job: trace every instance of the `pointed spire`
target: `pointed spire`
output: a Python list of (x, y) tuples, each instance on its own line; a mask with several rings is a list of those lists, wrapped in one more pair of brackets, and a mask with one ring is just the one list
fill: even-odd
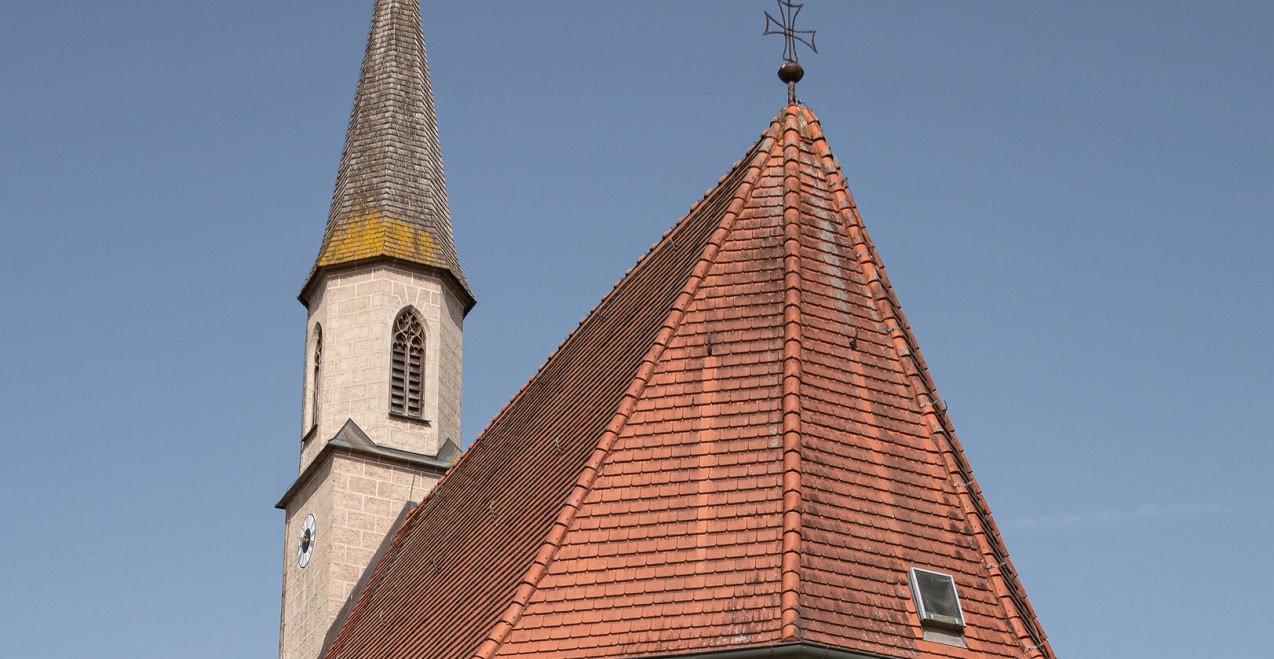
[(466, 309), (475, 301), (462, 273), (453, 239), (434, 106), (421, 23), (419, 0), (376, 0), (368, 41), (322, 246), (302, 293), (303, 300), (323, 269), (374, 259), (388, 259), (435, 268), (449, 273), (463, 293)]

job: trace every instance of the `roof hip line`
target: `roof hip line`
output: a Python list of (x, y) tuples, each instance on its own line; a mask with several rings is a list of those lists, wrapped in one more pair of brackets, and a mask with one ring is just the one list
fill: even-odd
[(815, 152), (820, 157), (834, 194), (843, 207), (841, 215), (863, 271), (874, 302), (886, 323), (893, 321), (889, 336), (901, 360), (909, 386), (917, 396), (927, 399), (928, 404), (919, 407), (919, 413), (928, 423), (931, 440), (936, 433), (946, 440), (944, 447), (937, 447), (952, 483), (968, 483), (966, 487), (954, 488), (954, 496), (959, 500), (986, 562), (989, 580), (1006, 611), (1009, 622), (1022, 645), (1025, 656), (1041, 659), (1055, 659), (1054, 655), (1011, 565), (1006, 549), (948, 418), (944, 406), (939, 405), (935, 386), (886, 275), (838, 164), (832, 156), (818, 121), (807, 108), (802, 108), (803, 116), (808, 122)]
[(618, 408), (585, 465), (533, 560), (524, 574), (511, 602), (473, 655), (473, 659), (490, 659), (496, 655), (520, 620), (558, 551), (580, 508), (589, 494), (611, 451), (628, 421), (668, 344), (685, 317), (685, 313), (703, 281), (719, 255), (720, 249), (753, 190), (770, 155), (770, 149), (758, 149), (751, 162), (746, 165), (749, 169), (718, 226), (710, 237), (690, 276), (673, 303), (652, 346), (643, 358), (632, 381), (620, 400)]
[(802, 528), (801, 515), (802, 494), (801, 489), (801, 398), (802, 294), (800, 222), (801, 216), (800, 129), (797, 106), (789, 104), (782, 113), (783, 201), (784, 271), (782, 417), (783, 439), (783, 478), (781, 634), (784, 641), (800, 639), (801, 539)]

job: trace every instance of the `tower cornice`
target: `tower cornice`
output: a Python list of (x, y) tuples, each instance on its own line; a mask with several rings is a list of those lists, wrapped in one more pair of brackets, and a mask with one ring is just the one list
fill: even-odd
[(433, 274), (446, 282), (449, 288), (462, 303), (462, 310), (467, 314), (477, 302), (463, 281), (451, 270), (435, 266), (425, 265), (410, 260), (380, 255), (362, 259), (343, 262), (332, 265), (314, 268), (297, 296), (297, 300), (308, 307), (313, 296), (324, 277), (351, 271), (361, 268), (381, 265), (393, 267), (423, 274)]
[(324, 464), (328, 455), (340, 451), (361, 455), (384, 461), (396, 463), (439, 477), (448, 469), (459, 454), (459, 448), (453, 443), (449, 443), (435, 456), (424, 455), (408, 451), (379, 446), (366, 435), (353, 421), (349, 419), (337, 435), (326, 442), (318, 454), (298, 477), (275, 505), (277, 509), (286, 510), (290, 502), (311, 479), (316, 471)]

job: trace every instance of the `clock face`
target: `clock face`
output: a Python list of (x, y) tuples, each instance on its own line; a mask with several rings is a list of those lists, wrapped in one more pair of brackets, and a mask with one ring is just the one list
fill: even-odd
[(316, 522), (313, 514), (308, 514), (304, 520), (301, 529), (301, 534), (299, 539), (298, 556), (298, 563), (301, 568), (305, 568), (308, 564), (315, 548), (316, 538)]

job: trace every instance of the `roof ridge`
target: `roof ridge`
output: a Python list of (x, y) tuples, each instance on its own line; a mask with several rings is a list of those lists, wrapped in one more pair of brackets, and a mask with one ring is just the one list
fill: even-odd
[[(694, 268), (667, 315), (651, 347), (643, 358), (633, 379), (621, 398), (616, 411), (559, 511), (558, 515), (522, 579), (511, 602), (492, 627), (486, 638), (473, 654), (473, 659), (492, 659), (517, 625), (572, 525), (576, 514), (590, 492), (620, 434), (627, 423), (667, 346), (684, 319), (687, 309), (720, 253), (721, 246), (729, 235), (734, 223), (753, 191), (765, 164), (772, 155), (771, 149), (757, 149), (748, 163), (741, 162), (728, 173), (725, 178), (742, 166), (752, 170), (743, 177), (717, 227), (707, 241)], [(757, 143), (757, 147), (764, 145), (769, 136), (767, 131)], [(638, 261), (638, 265), (652, 252), (653, 248)], [(602, 306), (610, 294), (595, 309)]]
[(800, 639), (801, 536), (802, 530), (801, 454), (802, 434), (801, 420), (802, 338), (801, 212), (800, 129), (795, 104), (790, 104), (779, 113), (782, 118), (783, 198), (783, 243), (784, 263), (782, 400), (783, 464), (782, 490), (783, 494), (781, 585), (781, 635), (784, 641)]
[(937, 396), (934, 384), (875, 248), (871, 241), (843, 174), (825, 139), (818, 119), (808, 107), (802, 107), (802, 113), (808, 124), (812, 145), (831, 184), (831, 191), (842, 208), (839, 212), (850, 238), (851, 249), (862, 248), (854, 254), (863, 269), (868, 289), (886, 325), (888, 335), (901, 359), (908, 385), (921, 401), (919, 413), (929, 424), (931, 441), (936, 433), (945, 439), (946, 447), (935, 447), (954, 482), (955, 492), (984, 557), (990, 561), (983, 564), (1019, 641), (1029, 641), (1030, 645), (1022, 644), (1026, 656), (1042, 659), (1055, 659), (1054, 655), (1013, 568), (1003, 541), (996, 527), (949, 419), (946, 407)]

